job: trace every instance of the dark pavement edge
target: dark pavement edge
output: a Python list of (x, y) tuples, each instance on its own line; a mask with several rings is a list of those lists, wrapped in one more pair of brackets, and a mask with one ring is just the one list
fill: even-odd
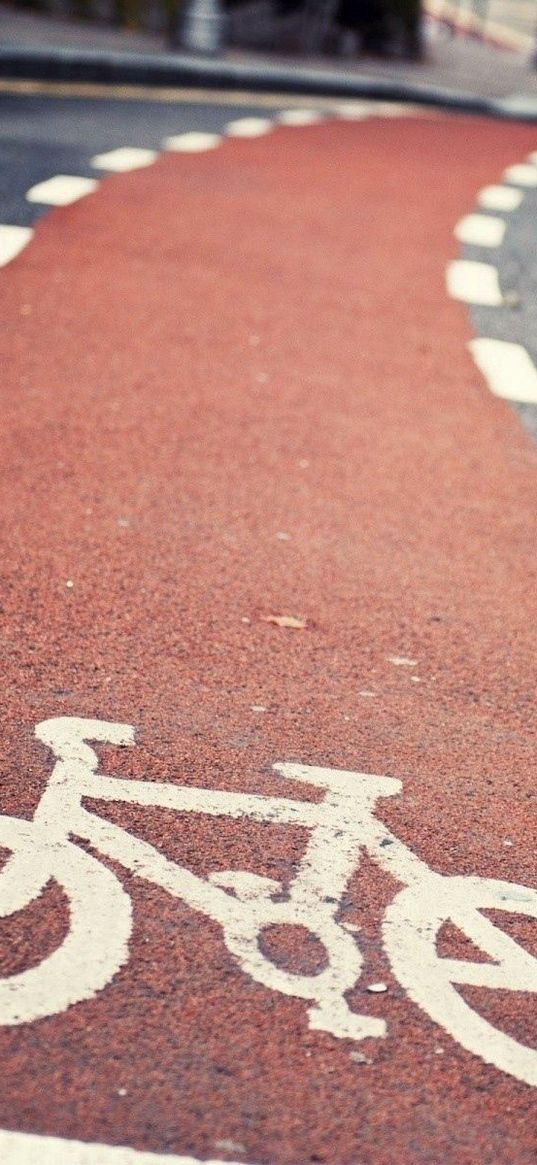
[(113, 85), (129, 84), (160, 87), (189, 87), (210, 89), (243, 90), (350, 99), (366, 98), (407, 103), (529, 122), (537, 122), (537, 98), (520, 94), (504, 98), (485, 98), (428, 84), (418, 85), (384, 78), (350, 75), (341, 71), (277, 65), (264, 61), (257, 63), (166, 53), (159, 55), (65, 48), (0, 46), (0, 78), (15, 79), (99, 83)]

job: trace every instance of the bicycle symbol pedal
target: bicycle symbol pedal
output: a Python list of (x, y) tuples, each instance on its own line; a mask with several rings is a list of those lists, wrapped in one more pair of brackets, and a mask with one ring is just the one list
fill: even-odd
[[(43, 721), (34, 731), (57, 759), (32, 821), (0, 815), (0, 845), (11, 853), (0, 874), (0, 916), (5, 917), (29, 905), (53, 878), (63, 888), (70, 906), (70, 928), (62, 944), (36, 967), (0, 980), (0, 1024), (14, 1025), (59, 1013), (100, 993), (128, 960), (133, 905), (116, 874), (71, 839), (89, 842), (94, 850), (220, 924), (224, 944), (246, 974), (270, 990), (306, 1000), (309, 1026), (341, 1039), (383, 1038), (388, 1032), (385, 1020), (352, 1011), (345, 996), (360, 978), (363, 961), (357, 938), (339, 919), (341, 901), (364, 852), (403, 886), (386, 910), (382, 925), (382, 943), (394, 974), (410, 999), (466, 1049), (500, 1070), (537, 1087), (537, 1051), (496, 1028), (466, 1002), (456, 988), (464, 985), (537, 993), (537, 960), (481, 912), (493, 909), (537, 919), (537, 890), (499, 880), (437, 874), (375, 816), (376, 801), (401, 793), (401, 781), (377, 775), (296, 764), (273, 765), (282, 780), (282, 797), (110, 777), (100, 772), (94, 744), (134, 745), (134, 731), (130, 725), (71, 717)], [(83, 798), (282, 825), (300, 825), (308, 831), (308, 839), (299, 867), (285, 894), (279, 882), (247, 871), (227, 870), (200, 877), (166, 857), (153, 846), (82, 806)], [(296, 973), (277, 966), (263, 950), (262, 934), (271, 927), (305, 927), (325, 949), (324, 964), (312, 974)], [(450, 920), (491, 962), (475, 962), (438, 956), (437, 941), (442, 925)], [(322, 789), (321, 801), (297, 800), (285, 795), (290, 781)]]

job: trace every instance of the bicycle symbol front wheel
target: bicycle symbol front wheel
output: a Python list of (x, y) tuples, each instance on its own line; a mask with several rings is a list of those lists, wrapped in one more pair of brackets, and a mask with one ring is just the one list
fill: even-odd
[[(502, 911), (537, 919), (537, 890), (513, 883), (476, 877), (447, 877), (431, 874), (399, 892), (386, 912), (383, 927), (383, 939), (394, 973), (412, 1000), (467, 1050), (515, 1078), (537, 1087), (537, 1050), (521, 1043), (493, 1025), (467, 1003), (455, 987), (464, 985), (523, 992), (537, 992), (537, 960), (482, 912), (488, 910)], [(437, 950), (437, 938), (444, 922), (450, 922), (492, 961), (478, 962), (440, 957)]]
[(29, 905), (53, 879), (67, 896), (69, 912), (69, 929), (60, 946), (36, 965), (22, 972), (0, 979), (0, 1025), (14, 1025), (39, 1019), (62, 1012), (75, 1003), (91, 998), (107, 985), (118, 970), (128, 960), (128, 945), (132, 924), (130, 899), (113, 873), (93, 857), (66, 840), (51, 842), (33, 823), (6, 816), (0, 816), (0, 846), (12, 852), (0, 874), (0, 917), (7, 917)]

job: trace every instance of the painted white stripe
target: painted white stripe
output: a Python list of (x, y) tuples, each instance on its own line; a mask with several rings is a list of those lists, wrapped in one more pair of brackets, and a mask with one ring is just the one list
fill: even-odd
[(271, 119), (266, 118), (246, 117), (229, 122), (226, 126), (225, 132), (229, 136), (233, 137), (252, 138), (257, 137), (269, 132), (273, 127), (273, 123)]
[(447, 265), (446, 274), (446, 282), (448, 294), (452, 297), (466, 303), (487, 306), (497, 306), (503, 303), (503, 297), (500, 289), (497, 269), (491, 265), (482, 263), (464, 260), (454, 260)]
[(189, 153), (201, 152), (215, 148), (219, 143), (221, 139), (220, 135), (214, 133), (192, 131), (168, 137), (163, 140), (163, 146), (165, 150)]
[(537, 187), (537, 167), (532, 165), (521, 163), (509, 167), (504, 171), (503, 180), (509, 183), (525, 187)]
[(73, 1140), (64, 1140), (60, 1138), (13, 1132), (0, 1131), (0, 1160), (3, 1165), (236, 1165), (236, 1163), (223, 1162), (214, 1160), (201, 1163), (197, 1158), (141, 1151), (117, 1146), (108, 1146), (96, 1143), (91, 1144)]
[(537, 151), (530, 153), (528, 157), (528, 162), (533, 165), (537, 166)]
[(370, 116), (376, 112), (376, 108), (373, 103), (364, 101), (351, 101), (344, 102), (336, 107), (335, 112), (337, 117), (346, 120), (361, 120)]
[(490, 338), (478, 338), (469, 342), (468, 346), (476, 364), (487, 381), (489, 389), (497, 396), (520, 403), (528, 403), (537, 404), (537, 369), (525, 348), (515, 343)]
[(310, 109), (297, 108), (285, 110), (278, 114), (277, 120), (283, 125), (292, 126), (306, 126), (318, 123), (323, 120), (323, 114), (316, 110)]
[(454, 232), (455, 237), (461, 242), (468, 244), (489, 247), (498, 247), (503, 241), (506, 228), (505, 220), (491, 215), (469, 214), (457, 222)]
[(154, 162), (157, 156), (157, 152), (149, 149), (130, 147), (122, 147), (94, 156), (91, 160), (91, 165), (97, 168), (117, 172), (125, 172), (150, 165)]
[(517, 209), (521, 204), (523, 197), (523, 192), (512, 187), (500, 185), (490, 185), (482, 189), (478, 195), (478, 204), (485, 209), (508, 212)]
[(0, 224), (0, 267), (6, 265), (18, 255), (31, 239), (34, 231), (30, 228), (14, 225)]
[(26, 195), (27, 201), (58, 206), (66, 206), (91, 193), (96, 190), (99, 184), (97, 180), (78, 176), (57, 175), (30, 188)]

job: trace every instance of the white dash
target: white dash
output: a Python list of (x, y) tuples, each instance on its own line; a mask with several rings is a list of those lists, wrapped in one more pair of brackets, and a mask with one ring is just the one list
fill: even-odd
[(373, 103), (356, 101), (357, 102), (349, 101), (338, 105), (335, 112), (339, 118), (346, 120), (361, 120), (371, 116), (377, 111)]
[(495, 247), (500, 246), (504, 239), (506, 224), (503, 219), (490, 215), (470, 214), (460, 219), (454, 230), (454, 235), (460, 242), (472, 245), (488, 247)]
[(521, 164), (513, 165), (507, 168), (503, 175), (504, 181), (516, 185), (527, 187), (537, 187), (537, 166), (522, 163)]
[(273, 123), (271, 119), (254, 117), (245, 117), (229, 122), (226, 127), (225, 133), (229, 136), (243, 138), (254, 138), (268, 133), (273, 127)]
[(511, 186), (495, 185), (490, 185), (482, 189), (478, 195), (478, 204), (485, 209), (508, 212), (515, 210), (520, 206), (523, 198), (523, 192)]
[[(117, 1145), (111, 1146), (99, 1143), (90, 1143), (49, 1136), (0, 1130), (0, 1159), (3, 1165), (51, 1165), (202, 1165), (200, 1159), (188, 1156), (150, 1152)], [(233, 1165), (233, 1163), (214, 1160), (209, 1165)]]
[(371, 103), (375, 107), (373, 111), (377, 116), (396, 118), (402, 117), (417, 116), (422, 112), (419, 106), (415, 106), (405, 103), (400, 103), (388, 101), (376, 101)]
[(194, 131), (190, 131), (177, 135), (168, 137), (163, 140), (163, 148), (169, 151), (191, 153), (206, 151), (215, 148), (221, 140), (220, 135), (214, 133)]
[(26, 193), (27, 201), (57, 206), (66, 206), (95, 191), (99, 185), (98, 180), (79, 176), (57, 175), (34, 186)]
[(319, 111), (311, 109), (294, 108), (285, 110), (278, 114), (277, 120), (283, 125), (290, 126), (306, 126), (319, 123), (323, 120), (323, 116)]
[(455, 260), (448, 263), (446, 271), (446, 283), (448, 294), (452, 297), (465, 303), (486, 306), (497, 306), (502, 304), (503, 298), (499, 284), (497, 268), (488, 264), (465, 260)]
[(537, 404), (537, 369), (525, 348), (515, 343), (489, 338), (478, 338), (470, 341), (468, 345), (477, 366), (485, 378), (492, 393), (502, 398), (520, 403), (528, 403)]
[(116, 172), (125, 172), (150, 165), (154, 162), (157, 156), (157, 152), (153, 150), (133, 147), (121, 147), (108, 152), (95, 155), (91, 160), (91, 165), (96, 168)]
[(33, 231), (31, 228), (13, 225), (0, 224), (0, 266), (5, 266), (18, 255), (31, 239), (33, 235)]

